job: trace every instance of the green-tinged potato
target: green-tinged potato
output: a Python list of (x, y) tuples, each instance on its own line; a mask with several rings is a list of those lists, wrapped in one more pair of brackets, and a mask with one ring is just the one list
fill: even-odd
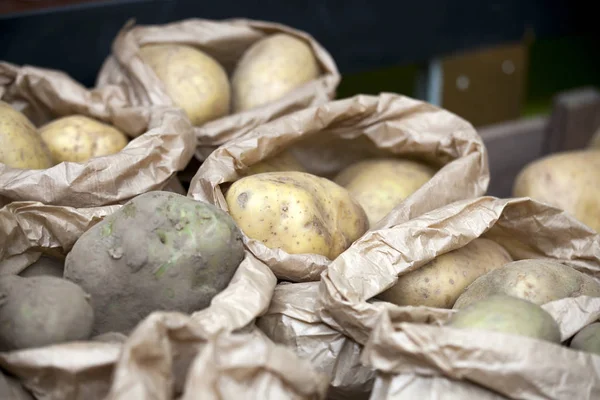
[(495, 294), (504, 294), (527, 300), (535, 304), (542, 305), (552, 301), (564, 298), (581, 296), (600, 297), (600, 284), (592, 278), (573, 268), (551, 260), (531, 259), (511, 262), (476, 279), (463, 293), (457, 300), (453, 308), (458, 309), (463, 308), (475, 302)]
[(12, 168), (25, 169), (44, 169), (52, 167), (53, 163), (51, 156), (46, 146), (39, 136), (34, 125), (21, 113), (15, 110), (7, 103), (0, 101), (0, 162)]
[(120, 131), (109, 125), (82, 115), (73, 115), (54, 120), (39, 129), (39, 135), (49, 149), (53, 160), (57, 163), (66, 161), (73, 162), (84, 162), (92, 158), (114, 154), (122, 150), (128, 143), (127, 137)]
[(85, 340), (90, 337), (94, 318), (94, 312), (90, 302), (90, 297), (77, 285), (72, 282), (59, 278), (48, 276), (41, 276), (24, 278), (19, 276), (8, 275), (0, 277), (0, 351), (6, 351), (36, 347), (78, 340)]
[(506, 250), (498, 244), (488, 239), (478, 238), (461, 248), (441, 255), (418, 269), (400, 276), (396, 285), (379, 295), (380, 299), (402, 306), (425, 306), (443, 308), (452, 308), (456, 300), (463, 292), (467, 286), (479, 277), (512, 261), (512, 259)]
[(59, 260), (48, 256), (42, 255), (38, 260), (19, 273), (19, 275), (23, 277), (46, 276), (52, 276), (62, 278), (64, 269), (64, 261)]
[(329, 180), (304, 172), (288, 171), (257, 174), (243, 178), (233, 183), (226, 194), (226, 200), (232, 217), (248, 237), (263, 242), (268, 248), (279, 248), (291, 254), (302, 254), (309, 253), (318, 254), (334, 259), (364, 233), (368, 229), (366, 216), (363, 210), (345, 189)]
[(12, 377), (6, 375), (0, 371), (0, 399), (7, 400), (36, 400), (29, 392), (27, 392), (24, 388), (19, 381)]
[(312, 49), (307, 42), (287, 34), (279, 33), (267, 37), (258, 41), (247, 50), (238, 63), (232, 77), (233, 108), (234, 112), (244, 111), (268, 104), (278, 100), (293, 90), (314, 79), (320, 75), (320, 68)]
[(143, 61), (147, 63), (164, 85), (167, 93), (175, 104), (185, 111), (193, 125), (198, 126), (204, 123), (221, 117), (229, 113), (230, 107), (230, 84), (224, 68), (214, 59), (207, 54), (191, 46), (170, 44), (151, 44), (140, 47), (139, 55)]
[(399, 204), (433, 177), (436, 171), (430, 167), (414, 161), (389, 158), (365, 160), (352, 164), (344, 169), (334, 178), (335, 182), (346, 188), (365, 210), (371, 227), (383, 218)]
[(493, 295), (476, 302), (452, 315), (446, 326), (456, 328), (472, 329), (498, 332), (523, 336), (560, 343), (561, 337), (559, 326), (550, 314), (538, 305), (519, 298), (503, 295)]
[(571, 341), (570, 347), (574, 349), (588, 352), (593, 353), (600, 355), (600, 323), (596, 322), (589, 325), (585, 327), (576, 334)]
[(93, 296), (96, 319), (94, 327), (94, 335), (109, 332), (128, 333), (139, 322), (153, 311), (159, 310), (189, 313), (206, 308), (214, 296), (226, 288), (244, 257), (242, 235), (229, 215), (216, 207), (181, 195), (164, 191), (156, 191), (137, 196), (87, 231), (78, 239), (66, 259), (64, 277), (80, 285)]
[(307, 172), (295, 156), (289, 151), (285, 150), (280, 153), (259, 162), (246, 169), (243, 174), (246, 176), (269, 172), (297, 171), (302, 172)]
[(550, 155), (529, 164), (520, 172), (515, 181), (512, 194), (516, 197), (529, 197), (540, 202), (546, 203), (566, 211), (582, 222), (600, 233), (600, 153), (596, 150), (589, 149), (566, 152)]

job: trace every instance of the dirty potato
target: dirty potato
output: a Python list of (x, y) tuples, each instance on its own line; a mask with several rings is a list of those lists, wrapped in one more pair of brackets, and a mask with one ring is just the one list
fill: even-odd
[(243, 178), (233, 183), (227, 192), (226, 199), (232, 217), (248, 237), (263, 242), (268, 248), (280, 248), (291, 254), (314, 253), (334, 259), (369, 228), (365, 213), (345, 189), (329, 180), (308, 173), (293, 171), (258, 174)]
[(276, 101), (295, 89), (319, 76), (320, 70), (317, 60), (310, 46), (304, 41), (287, 34), (280, 33), (272, 35), (258, 41), (247, 50), (238, 63), (232, 77), (233, 108), (234, 112), (245, 111)]
[(25, 169), (43, 169), (50, 168), (53, 164), (51, 156), (46, 146), (39, 136), (34, 125), (28, 120), (26, 116), (12, 108), (9, 104), (0, 101), (0, 162), (12, 168)]
[(600, 297), (600, 284), (592, 278), (573, 268), (551, 260), (531, 259), (511, 262), (480, 277), (473, 282), (456, 301), (453, 308), (458, 309), (463, 308), (475, 302), (495, 294), (504, 294), (524, 299), (539, 305), (564, 298), (582, 296)]
[(93, 333), (119, 332), (126, 333), (152, 312), (158, 310), (191, 313), (208, 307), (213, 297), (226, 288), (244, 257), (242, 234), (228, 214), (212, 205), (170, 192), (156, 191), (137, 196), (87, 231), (79, 238), (66, 258), (64, 277), (77, 283), (92, 295), (96, 319)]
[(522, 299), (505, 295), (493, 295), (484, 299), (479, 300), (453, 314), (446, 325), (454, 328), (483, 330), (518, 335), (544, 340), (560, 344), (561, 336), (559, 326), (550, 314), (538, 305)]
[(39, 129), (39, 135), (49, 149), (52, 157), (56, 163), (67, 161), (74, 162), (84, 162), (92, 158), (114, 154), (122, 150), (128, 143), (127, 137), (121, 132), (112, 126), (82, 115), (73, 115), (54, 120)]
[(167, 93), (176, 105), (185, 111), (193, 125), (198, 126), (204, 123), (221, 117), (229, 113), (230, 107), (230, 84), (225, 70), (217, 61), (207, 54), (191, 46), (172, 44), (148, 44), (140, 48), (139, 55), (143, 61), (147, 63), (164, 85)]
[(6, 351), (36, 347), (78, 340), (84, 340), (90, 338), (94, 317), (94, 313), (89, 295), (80, 287), (72, 282), (59, 278), (49, 276), (25, 277), (9, 275), (0, 277), (0, 351)]
[(244, 176), (254, 175), (260, 173), (272, 172), (293, 171), (306, 172), (304, 168), (293, 154), (289, 150), (285, 150), (277, 154), (253, 165), (249, 168), (242, 172)]
[(587, 149), (560, 153), (547, 156), (528, 165), (520, 172), (515, 181), (513, 192), (514, 197), (528, 197), (541, 202), (546, 203), (566, 211), (582, 222), (600, 233), (600, 153), (596, 150)]
[(42, 255), (38, 260), (19, 273), (19, 276), (25, 277), (44, 276), (52, 276), (62, 278), (63, 274), (64, 266), (64, 261), (51, 257), (44, 255)]
[(399, 204), (433, 177), (436, 171), (431, 167), (414, 161), (390, 158), (368, 159), (350, 165), (340, 172), (334, 179), (336, 183), (346, 188), (365, 210), (371, 227), (383, 218)]
[(402, 306), (425, 306), (443, 308), (452, 308), (456, 300), (460, 296), (467, 286), (479, 277), (512, 261), (512, 259), (506, 250), (498, 244), (488, 239), (478, 238), (461, 248), (441, 255), (418, 269), (400, 276), (396, 285), (379, 295), (380, 299)]

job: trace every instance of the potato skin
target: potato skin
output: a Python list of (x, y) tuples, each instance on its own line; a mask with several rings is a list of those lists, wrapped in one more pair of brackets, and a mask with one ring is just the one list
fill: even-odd
[(109, 125), (82, 115), (73, 115), (54, 120), (39, 129), (39, 135), (49, 149), (53, 159), (57, 163), (66, 161), (73, 162), (84, 162), (92, 158), (114, 154), (122, 150), (129, 143), (126, 135)]
[(427, 264), (416, 270), (400, 276), (397, 284), (379, 295), (380, 299), (402, 306), (425, 306), (441, 308), (452, 308), (456, 300), (460, 296), (467, 286), (479, 277), (512, 261), (508, 252), (500, 245), (488, 239), (478, 238), (461, 248), (441, 255)]
[(368, 227), (365, 213), (345, 189), (326, 179), (308, 173), (293, 171), (265, 173), (245, 177), (233, 183), (226, 194), (226, 200), (232, 217), (248, 237), (263, 242), (268, 248), (280, 248), (291, 254), (318, 254), (334, 259), (364, 233)]
[(0, 101), (0, 162), (12, 168), (25, 169), (45, 169), (53, 166), (53, 162), (49, 152), (46, 146), (40, 138), (34, 125), (29, 121), (25, 115), (15, 110), (7, 103)]
[(320, 68), (311, 47), (304, 41), (287, 34), (279, 33), (267, 37), (258, 41), (247, 50), (238, 63), (232, 76), (233, 112), (244, 111), (265, 105), (278, 100), (293, 90), (314, 79), (320, 75)]
[(64, 270), (64, 261), (59, 260), (45, 255), (42, 255), (38, 260), (19, 273), (19, 276), (23, 277), (46, 276), (52, 276), (62, 278)]
[(154, 191), (135, 197), (114, 213), (106, 217), (80, 237), (66, 258), (64, 277), (80, 285), (93, 296), (96, 318), (93, 335), (109, 332), (127, 333), (140, 321), (155, 310), (174, 311), (189, 313), (208, 307), (212, 299), (228, 285), (244, 256), (244, 251), (241, 233), (227, 213), (209, 204), (193, 200), (185, 196), (163, 191)]
[(552, 260), (532, 259), (511, 262), (476, 279), (463, 293), (457, 300), (453, 308), (458, 309), (463, 308), (477, 301), (495, 294), (503, 294), (527, 300), (535, 304), (542, 305), (552, 301), (564, 298), (581, 296), (600, 297), (600, 284), (590, 277), (570, 267)]
[(554, 154), (533, 162), (526, 166), (517, 176), (513, 189), (513, 197), (530, 197), (535, 200), (560, 208), (571, 214), (576, 218), (596, 231), (600, 233), (600, 152), (588, 149)]
[(42, 276), (25, 278), (17, 276), (3, 276), (0, 280), (0, 351), (8, 351), (48, 345), (77, 340), (84, 340), (90, 338), (94, 319), (94, 314), (89, 295), (77, 285), (64, 279), (48, 276)]
[(243, 175), (246, 176), (262, 173), (273, 172), (292, 171), (307, 172), (295, 156), (289, 150), (285, 150), (277, 154), (251, 166), (251, 167), (243, 171)]
[(585, 327), (576, 334), (571, 341), (570, 348), (600, 355), (600, 322), (596, 322), (589, 325)]
[(556, 343), (560, 343), (561, 337), (559, 326), (550, 314), (538, 305), (519, 298), (503, 295), (493, 295), (476, 302), (452, 315), (446, 326), (456, 328), (492, 331), (529, 337)]
[(214, 59), (205, 53), (191, 46), (170, 44), (151, 44), (142, 46), (139, 51), (139, 55), (144, 62), (148, 64), (165, 86), (166, 91), (176, 105), (185, 111), (193, 125), (198, 126), (204, 123), (221, 117), (229, 113), (231, 96), (230, 84), (224, 68)]
[(365, 160), (352, 164), (344, 169), (334, 178), (334, 182), (346, 188), (365, 210), (371, 227), (383, 218), (405, 199), (417, 190), (434, 176), (436, 170), (424, 164), (408, 160), (388, 158)]

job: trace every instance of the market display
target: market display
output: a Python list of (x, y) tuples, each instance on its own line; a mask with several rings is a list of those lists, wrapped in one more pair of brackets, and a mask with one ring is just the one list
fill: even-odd
[[(126, 24), (116, 36), (93, 88), (87, 88), (60, 71), (0, 63), (0, 399), (30, 400), (237, 399), (285, 400), (516, 399), (596, 400), (600, 397), (600, 154), (591, 141), (588, 148), (551, 153), (526, 165), (515, 178), (512, 199), (485, 195), (491, 178), (487, 150), (477, 130), (462, 117), (425, 101), (391, 93), (334, 99), (340, 77), (331, 55), (309, 34), (276, 23), (241, 19), (214, 21), (194, 18), (160, 25)], [(188, 190), (177, 177), (197, 157)]]

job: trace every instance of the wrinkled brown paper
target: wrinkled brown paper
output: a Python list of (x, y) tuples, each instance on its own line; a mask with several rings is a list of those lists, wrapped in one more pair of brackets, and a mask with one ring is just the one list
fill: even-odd
[(193, 399), (201, 392), (203, 399), (237, 399), (243, 393), (243, 398), (270, 399), (323, 399), (328, 383), (327, 377), (313, 370), (308, 361), (298, 359), (290, 350), (275, 345), (252, 324), (255, 318), (267, 310), (277, 281), (270, 269), (248, 253), (227, 288), (215, 297), (208, 308), (189, 315), (173, 312), (154, 312), (139, 324), (123, 342), (122, 335), (104, 335), (88, 342), (76, 342), (0, 354), (0, 366), (7, 372), (19, 378), (22, 384), (40, 400), (150, 399)]
[(162, 189), (177, 171), (183, 170), (193, 156), (195, 141), (190, 123), (181, 110), (165, 107), (136, 108), (127, 106), (127, 99), (123, 91), (114, 85), (91, 90), (84, 87), (62, 72), (26, 66), (20, 67), (0, 62), (0, 99), (26, 114), (38, 127), (54, 118), (76, 114), (86, 115), (113, 125), (136, 138), (117, 154), (95, 158), (83, 163), (64, 162), (44, 170), (19, 170), (0, 164), (0, 205), (5, 205), (13, 201), (38, 201), (46, 204), (85, 208), (119, 203), (145, 192)]
[[(439, 398), (452, 383), (443, 379), (466, 380), (513, 399), (551, 398), (556, 399), (590, 399), (600, 396), (600, 377), (583, 371), (598, 370), (600, 358), (563, 348), (555, 344), (497, 334), (461, 331), (440, 327), (454, 311), (427, 307), (401, 307), (372, 298), (395, 284), (398, 276), (421, 267), (439, 255), (461, 247), (481, 235), (502, 244), (514, 259), (539, 258), (553, 259), (575, 268), (595, 278), (600, 278), (600, 236), (561, 210), (524, 198), (510, 199), (482, 198), (457, 202), (388, 228), (367, 233), (332, 263), (322, 277), (318, 313), (324, 322), (362, 344), (367, 344), (363, 353), (363, 362), (381, 372), (374, 389), (385, 399), (416, 398)], [(543, 306), (559, 323), (564, 341), (600, 316), (600, 298), (581, 297), (556, 301)], [(435, 392), (421, 381), (421, 375), (440, 376), (439, 391)], [(459, 394), (465, 390), (474, 398), (479, 398), (480, 387), (470, 388), (462, 384), (455, 389)], [(402, 393), (404, 385), (409, 388), (406, 394)], [(409, 393), (420, 394), (411, 398)]]
[(321, 322), (316, 312), (316, 304), (318, 293), (318, 282), (289, 284), (283, 283), (276, 286), (273, 298), (267, 312), (257, 320), (256, 325), (273, 341), (284, 345), (290, 348), (302, 358), (310, 360), (313, 365), (317, 370), (326, 374), (331, 381), (327, 399), (336, 400), (351, 400), (368, 399), (373, 383), (375, 373), (372, 369), (362, 366), (360, 359), (362, 347), (352, 340)]
[[(289, 147), (309, 172), (330, 178), (349, 164), (370, 157), (394, 155), (421, 159), (440, 169), (432, 179), (398, 206), (390, 217), (385, 217), (373, 230), (377, 230), (409, 219), (457, 200), (477, 197), (485, 192), (489, 179), (487, 154), (481, 139), (470, 124), (452, 113), (423, 102), (399, 95), (383, 94), (379, 96), (358, 96), (299, 111), (261, 126), (242, 138), (223, 145), (207, 158), (192, 181), (188, 195), (228, 210), (220, 185), (233, 182), (242, 177), (245, 169)], [(289, 254), (280, 249), (269, 249), (261, 243), (244, 236), (246, 246), (258, 258), (272, 268), (278, 278), (295, 282), (316, 281), (331, 261), (327, 257), (313, 254)]]
[(322, 76), (294, 90), (276, 102), (251, 110), (226, 116), (194, 128), (198, 144), (197, 157), (202, 161), (216, 147), (248, 132), (261, 124), (297, 110), (323, 103), (334, 97), (340, 77), (336, 64), (328, 52), (308, 34), (280, 24), (242, 19), (234, 19), (215, 21), (200, 19), (189, 19), (169, 24), (150, 26), (138, 26), (128, 23), (117, 36), (112, 47), (112, 54), (105, 62), (99, 74), (97, 81), (98, 86), (117, 84), (125, 90), (132, 104), (141, 106), (154, 105), (174, 105), (166, 92), (162, 83), (150, 68), (137, 55), (139, 48), (147, 43), (173, 43), (190, 45), (200, 49), (214, 58), (231, 74), (241, 56), (252, 44), (269, 35), (279, 33), (286, 33), (308, 42), (314, 52), (322, 70)]
[[(383, 377), (390, 386), (377, 388), (381, 399), (412, 398), (447, 398), (449, 392), (457, 392), (463, 396), (454, 398), (496, 398), (523, 399), (590, 400), (600, 398), (600, 356), (571, 349), (567, 346), (515, 335), (401, 322), (395, 322), (387, 309), (382, 315), (367, 343), (363, 355), (363, 362), (385, 372)], [(543, 305), (550, 312), (560, 309), (584, 309), (590, 311), (597, 319), (600, 312), (600, 298), (583, 297), (564, 299)], [(576, 326), (570, 318), (563, 320), (560, 314), (552, 314), (561, 327), (565, 341), (564, 331), (579, 331), (585, 324)], [(402, 383), (408, 380), (417, 385), (410, 388), (408, 393), (403, 393)], [(435, 380), (437, 385), (426, 387), (420, 380)], [(428, 378), (420, 377), (413, 381), (414, 373)], [(397, 395), (388, 393), (393, 390)], [(385, 381), (377, 384), (384, 385)]]

